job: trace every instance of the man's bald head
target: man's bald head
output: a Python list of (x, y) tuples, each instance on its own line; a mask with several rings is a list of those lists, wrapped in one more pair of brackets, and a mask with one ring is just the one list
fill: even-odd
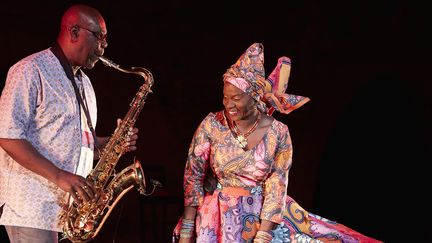
[(73, 67), (77, 67), (92, 68), (97, 61), (99, 56), (102, 56), (104, 51), (108, 44), (106, 39), (107, 35), (107, 31), (104, 20), (99, 11), (92, 7), (80, 4), (78, 5), (73, 5), (65, 11), (61, 20), (61, 26), (57, 41), (69, 61)]
[(65, 31), (66, 31), (72, 26), (77, 25), (84, 26), (95, 25), (99, 25), (99, 23), (104, 21), (102, 16), (99, 11), (89, 6), (79, 4), (81, 5), (74, 5), (67, 9), (63, 16), (61, 20), (61, 29), (60, 34)]

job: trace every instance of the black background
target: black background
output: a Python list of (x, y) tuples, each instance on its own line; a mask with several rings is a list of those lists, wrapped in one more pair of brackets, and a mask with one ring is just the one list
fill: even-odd
[[(275, 114), (276, 118), (289, 125), (294, 147), (293, 166), (291, 171), (288, 193), (308, 211), (344, 224), (366, 235), (388, 242), (432, 242), (429, 231), (432, 226), (430, 222), (430, 185), (428, 165), (431, 161), (431, 98), (430, 67), (431, 19), (427, 6), (413, 1), (256, 1), (130, 1), (119, 1), (81, 1), (98, 8), (105, 18), (109, 35), (105, 56), (124, 67), (138, 66), (148, 68), (154, 75), (155, 83), (136, 125), (140, 130), (139, 151), (123, 156), (117, 167), (121, 168), (131, 164), (134, 156), (142, 162), (147, 178), (158, 178), (165, 186), (150, 197), (139, 196), (135, 191), (128, 192), (118, 204), (95, 242), (169, 242), (171, 233), (182, 210), (182, 177), (187, 150), (195, 128), (209, 112), (222, 109), (222, 75), (253, 42), (264, 43), (267, 75), (273, 69), (279, 56), (286, 55), (293, 60), (288, 92), (309, 97), (311, 101), (288, 116)], [(25, 56), (47, 48), (55, 41), (62, 13), (75, 1), (8, 1), (1, 5), (0, 64), (2, 87), (9, 67)], [(123, 117), (142, 80), (137, 76), (124, 74), (97, 63), (95, 68), (86, 72), (91, 79), (98, 98), (98, 135), (109, 135), (115, 127), (115, 119)], [(8, 241), (4, 231), (0, 231), (0, 242)]]

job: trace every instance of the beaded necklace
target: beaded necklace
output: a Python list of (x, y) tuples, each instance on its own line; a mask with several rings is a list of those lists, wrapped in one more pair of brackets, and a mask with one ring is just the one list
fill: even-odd
[[(261, 112), (259, 112), (259, 113), (256, 120), (252, 126), (247, 132), (243, 134), (238, 127), (235, 121), (232, 121), (233, 126), (232, 129), (235, 134), (236, 139), (239, 143), (240, 147), (244, 149), (247, 145), (247, 137), (256, 129), (261, 118)], [(226, 121), (228, 121), (225, 116), (225, 112), (224, 110), (223, 115)], [(231, 129), (230, 123), (228, 122), (229, 128)]]

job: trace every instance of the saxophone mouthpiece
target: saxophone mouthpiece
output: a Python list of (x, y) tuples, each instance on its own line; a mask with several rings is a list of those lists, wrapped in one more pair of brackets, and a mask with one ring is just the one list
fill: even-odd
[(111, 60), (108, 59), (108, 58), (101, 56), (99, 56), (99, 60), (101, 60), (103, 64), (109, 67), (118, 68), (119, 68), (119, 65), (115, 63)]

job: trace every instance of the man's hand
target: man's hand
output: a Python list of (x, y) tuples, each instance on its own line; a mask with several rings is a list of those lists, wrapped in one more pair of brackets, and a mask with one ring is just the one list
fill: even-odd
[(63, 190), (69, 193), (73, 197), (74, 201), (81, 202), (86, 202), (92, 200), (95, 195), (93, 185), (87, 181), (83, 177), (66, 171), (60, 170), (55, 179), (55, 183)]
[[(138, 136), (138, 128), (137, 128), (134, 127), (129, 129), (127, 139), (126, 137), (126, 142), (123, 146), (127, 147), (125, 151), (128, 152), (137, 150), (137, 145), (136, 147)], [(118, 129), (120, 125), (122, 120), (121, 119), (117, 119), (117, 128), (115, 129)]]

